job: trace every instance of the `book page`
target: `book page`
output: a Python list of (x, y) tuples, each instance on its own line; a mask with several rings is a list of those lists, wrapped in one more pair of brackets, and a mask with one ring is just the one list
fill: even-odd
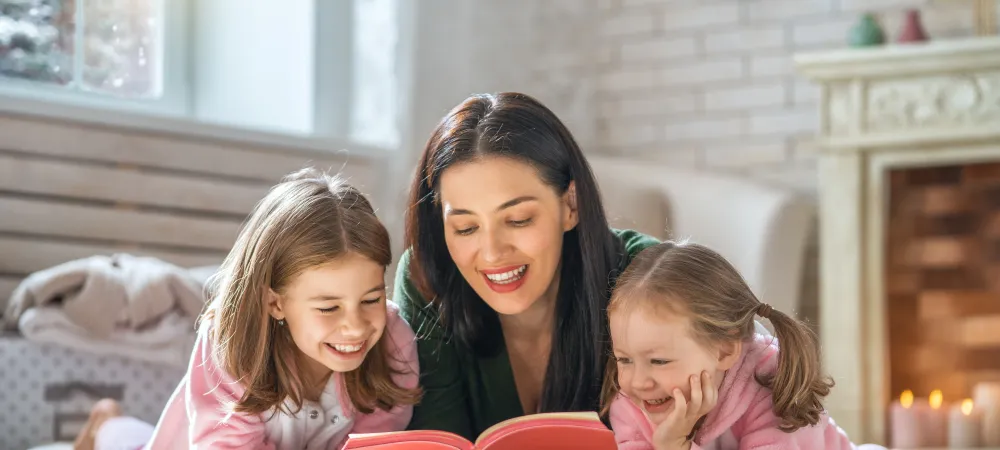
[(616, 440), (612, 431), (599, 422), (587, 421), (576, 419), (545, 419), (543, 420), (523, 421), (513, 425), (500, 428), (483, 439), (478, 445), (479, 450), (617, 450)]
[(343, 450), (359, 449), (372, 450), (393, 450), (397, 449), (416, 450), (472, 450), (473, 444), (460, 436), (448, 432), (432, 430), (411, 430), (393, 432), (358, 434), (350, 434)]
[(407, 441), (401, 442), (384, 443), (371, 445), (367, 445), (363, 447), (346, 447), (350, 449), (357, 448), (363, 448), (366, 450), (473, 450), (467, 447), (456, 447), (452, 445), (429, 441)]
[(493, 434), (502, 429), (527, 422), (559, 420), (575, 420), (583, 422), (595, 422), (603, 428), (606, 428), (600, 420), (599, 415), (595, 412), (561, 412), (533, 414), (512, 418), (496, 424), (481, 433), (475, 442), (477, 448)]

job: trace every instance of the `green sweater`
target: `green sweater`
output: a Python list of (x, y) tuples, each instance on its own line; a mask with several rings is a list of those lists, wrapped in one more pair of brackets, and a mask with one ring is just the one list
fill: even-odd
[[(410, 251), (406, 250), (402, 256), (397, 268), (393, 300), (400, 306), (401, 313), (418, 336), (418, 356), (421, 372), (420, 381), (424, 397), (415, 408), (409, 428), (449, 431), (473, 440), (490, 426), (507, 419), (524, 415), (515, 384), (509, 358), (505, 348), (495, 357), (484, 358), (463, 350), (452, 340), (446, 339), (444, 327), (440, 324), (436, 306), (428, 304), (412, 283), (409, 271)], [(658, 243), (656, 239), (631, 230), (612, 230), (623, 242), (629, 263), (639, 251)]]

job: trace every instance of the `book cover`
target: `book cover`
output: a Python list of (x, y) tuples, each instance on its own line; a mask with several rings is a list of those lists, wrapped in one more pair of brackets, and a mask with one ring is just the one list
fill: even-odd
[(569, 413), (545, 413), (522, 416), (498, 423), (485, 431), (473, 442), (455, 434), (441, 431), (425, 430), (416, 430), (382, 433), (350, 434), (343, 450), (363, 449), (370, 450), (528, 450), (536, 449), (557, 450), (616, 450), (617, 446), (612, 431), (603, 424), (596, 412), (573, 412)]

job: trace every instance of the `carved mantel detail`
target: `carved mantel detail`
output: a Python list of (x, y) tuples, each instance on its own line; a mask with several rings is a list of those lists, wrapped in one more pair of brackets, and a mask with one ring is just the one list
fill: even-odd
[(828, 116), (828, 133), (834, 135), (845, 135), (852, 133), (852, 122), (854, 117), (859, 113), (858, 106), (853, 100), (850, 94), (849, 85), (846, 83), (830, 84), (828, 88), (827, 118)]
[(866, 146), (870, 143), (884, 147), (910, 142), (914, 136), (940, 133), (937, 137), (949, 139), (967, 135), (983, 136), (1000, 129), (1000, 37), (948, 41), (944, 40), (917, 45), (889, 45), (877, 48), (849, 49), (799, 55), (794, 58), (798, 71), (823, 87), (821, 141), (826, 140), (834, 147), (843, 148)]
[(1000, 128), (1000, 70), (991, 72), (923, 77), (911, 79), (878, 81), (870, 84), (867, 91), (867, 113), (865, 127), (868, 132), (881, 132), (896, 131), (911, 128), (945, 127), (949, 128), (973, 125), (985, 125), (993, 123)]

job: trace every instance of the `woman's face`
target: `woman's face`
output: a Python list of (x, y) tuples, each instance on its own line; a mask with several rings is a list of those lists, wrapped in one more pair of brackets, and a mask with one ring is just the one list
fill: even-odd
[(578, 221), (574, 184), (562, 196), (542, 181), (534, 167), (510, 158), (494, 157), (458, 164), (445, 170), (440, 179), (440, 194), (446, 243), (451, 256), (464, 278), (486, 303), (499, 314), (514, 315), (527, 311), (542, 298), (555, 299), (564, 233), (574, 228)]

